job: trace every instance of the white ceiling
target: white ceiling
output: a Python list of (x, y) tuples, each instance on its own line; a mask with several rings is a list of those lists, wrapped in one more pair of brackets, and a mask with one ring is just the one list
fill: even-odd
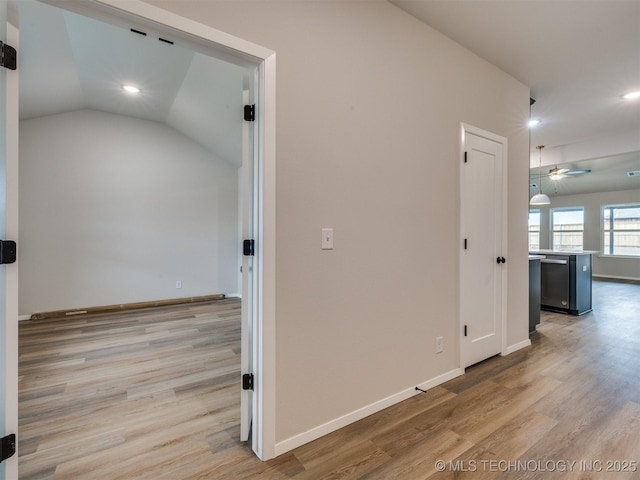
[[(216, 156), (236, 166), (241, 165), (243, 68), (161, 41), (151, 35), (145, 36), (91, 19), (32, 0), (20, 0), (20, 117), (26, 119), (85, 108), (130, 116), (165, 123), (189, 137)], [(141, 88), (141, 94), (134, 96), (128, 95), (120, 88), (125, 84), (133, 84)]]
[[(621, 189), (640, 184), (640, 177), (630, 180), (625, 174), (629, 169), (640, 170), (640, 101), (624, 101), (620, 95), (632, 90), (640, 90), (640, 0), (597, 0), (589, 1), (539, 0), (525, 1), (497, 0), (389, 0), (394, 4), (466, 47), (529, 86), (536, 101), (532, 108), (532, 117), (541, 119), (541, 124), (532, 131), (532, 167), (539, 165), (535, 145), (545, 144), (542, 165), (549, 166), (567, 164), (579, 169), (582, 161), (591, 161), (592, 173), (567, 179), (567, 188), (555, 186), (559, 194)], [(79, 16), (33, 0), (20, 0), (20, 95), (21, 115), (24, 119), (83, 108), (90, 108), (163, 122), (180, 131), (216, 155), (235, 165), (241, 162), (241, 94), (244, 69), (159, 40), (151, 35), (144, 37), (124, 29)], [(129, 82), (140, 85), (143, 93), (137, 97), (124, 96), (120, 85)]]
[(482, 0), (389, 0), (394, 4), (505, 71), (531, 88), (531, 96), (537, 101), (532, 107), (532, 118), (538, 118), (542, 123), (531, 132), (532, 167), (537, 167), (539, 161), (535, 145), (545, 145), (542, 163), (548, 166), (567, 163), (582, 168), (580, 161), (589, 161), (592, 173), (557, 182), (558, 194), (563, 194), (622, 189), (622, 185), (631, 188), (640, 188), (640, 178), (630, 179), (625, 175), (628, 169), (640, 170), (640, 100), (626, 101), (620, 97), (630, 91), (640, 90), (640, 0), (571, 0), (499, 1)]
[[(622, 154), (611, 157), (604, 157), (562, 164), (562, 167), (572, 170), (591, 170), (591, 173), (580, 175), (568, 175), (561, 179), (555, 181), (549, 177), (549, 170), (554, 166), (548, 165), (541, 168), (532, 168), (530, 178), (530, 196), (538, 192), (538, 187), (541, 179), (542, 191), (550, 196), (579, 194), (606, 191), (631, 190), (640, 188), (640, 177), (627, 175), (627, 171), (640, 171), (640, 164), (638, 152), (631, 152), (626, 154)], [(640, 189), (638, 193), (640, 201)]]

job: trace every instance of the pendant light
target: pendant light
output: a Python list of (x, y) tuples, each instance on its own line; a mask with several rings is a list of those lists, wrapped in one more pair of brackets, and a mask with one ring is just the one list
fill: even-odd
[(530, 205), (546, 205), (550, 204), (550, 199), (547, 195), (542, 193), (541, 184), (541, 152), (545, 145), (541, 145), (536, 147), (539, 151), (539, 192), (533, 196), (530, 200)]

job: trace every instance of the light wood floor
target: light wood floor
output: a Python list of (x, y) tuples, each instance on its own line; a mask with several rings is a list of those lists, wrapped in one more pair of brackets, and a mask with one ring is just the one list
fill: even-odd
[[(506, 357), (495, 357), (468, 369), (466, 374), (268, 462), (261, 462), (238, 440), (238, 378), (239, 305), (231, 301), (182, 309), (163, 309), (140, 312), (127, 320), (114, 316), (21, 323), (20, 479), (247, 479), (452, 479), (640, 479), (640, 284), (596, 281), (594, 285), (594, 312), (578, 317), (543, 312), (542, 324), (531, 338), (534, 345)], [(436, 472), (436, 460), (445, 460), (445, 472)], [(453, 472), (451, 461), (468, 471)], [(585, 471), (590, 462), (596, 472)], [(519, 467), (505, 462), (519, 460)], [(564, 467), (567, 471), (548, 471)]]

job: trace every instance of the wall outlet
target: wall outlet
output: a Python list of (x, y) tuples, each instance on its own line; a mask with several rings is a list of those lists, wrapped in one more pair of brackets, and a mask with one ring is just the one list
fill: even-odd
[(442, 336), (438, 336), (440, 337), (436, 337), (436, 353), (442, 353), (444, 348), (444, 340)]
[(177, 289), (181, 289), (182, 287), (182, 282), (181, 280), (177, 280), (175, 283), (175, 288)]

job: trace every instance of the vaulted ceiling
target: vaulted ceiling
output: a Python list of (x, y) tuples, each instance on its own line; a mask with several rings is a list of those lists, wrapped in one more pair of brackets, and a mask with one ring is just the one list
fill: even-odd
[[(237, 166), (241, 164), (242, 93), (244, 69), (226, 62), (191, 51), (151, 36), (111, 25), (32, 0), (20, 0), (20, 114), (21, 120), (80, 109), (92, 109), (165, 123), (186, 135), (219, 158)], [(136, 95), (127, 94), (121, 87), (126, 84), (136, 85), (141, 91)]]
[[(630, 180), (626, 175), (627, 170), (640, 170), (640, 99), (634, 102), (622, 100), (622, 93), (640, 89), (640, 0), (598, 0), (586, 2), (549, 0), (525, 1), (487, 0), (389, 0), (394, 4), (497, 66), (529, 86), (536, 102), (532, 107), (532, 116), (541, 122), (531, 133), (533, 178), (537, 177), (538, 156), (534, 146), (544, 144), (543, 173), (555, 165), (567, 165), (577, 169), (584, 160), (589, 162), (591, 173), (567, 179), (565, 187), (555, 187), (559, 194), (632, 188), (635, 181), (640, 189), (640, 176)], [(222, 159), (239, 166), (241, 161), (242, 83), (245, 69), (159, 40), (157, 36), (143, 35), (74, 14), (34, 0), (20, 0), (20, 47), (21, 117), (25, 119), (83, 108), (89, 108), (163, 122), (183, 133)], [(136, 96), (125, 95), (120, 87), (127, 83), (135, 84), (143, 90)]]

